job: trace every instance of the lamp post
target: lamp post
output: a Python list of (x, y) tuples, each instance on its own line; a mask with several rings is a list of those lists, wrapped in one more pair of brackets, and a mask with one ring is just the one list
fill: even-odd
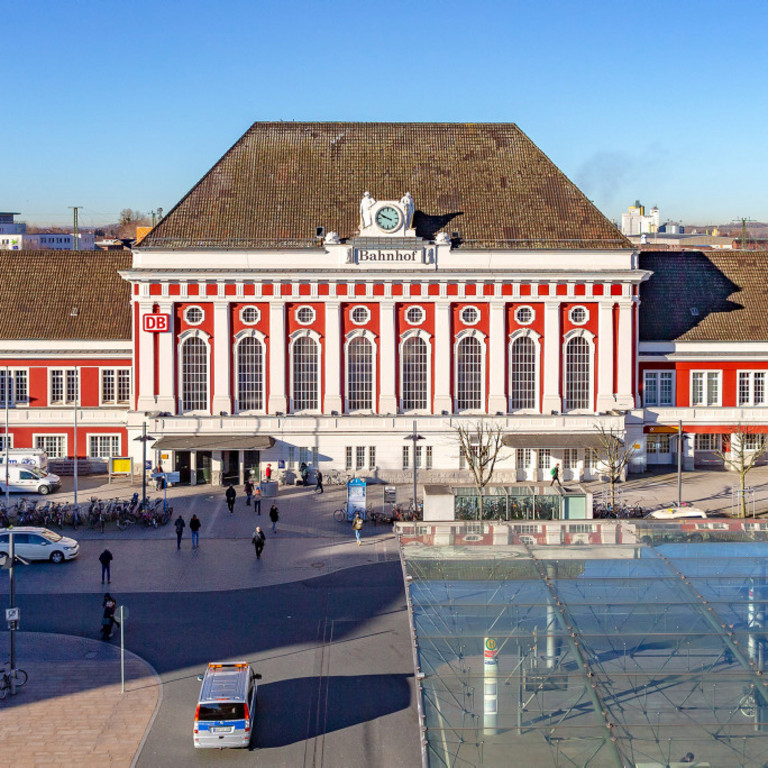
[(413, 495), (412, 510), (415, 516), (417, 508), (417, 464), (416, 447), (417, 441), (425, 439), (425, 438), (417, 433), (417, 421), (414, 419), (412, 434), (405, 437), (404, 439), (413, 441)]
[(146, 510), (147, 506), (146, 483), (146, 467), (147, 441), (154, 440), (154, 437), (147, 435), (146, 421), (142, 421), (142, 434), (133, 440), (142, 442), (142, 466), (141, 470), (142, 478), (142, 509)]
[(5, 368), (5, 389), (4, 393), (5, 397), (5, 473), (5, 506), (7, 515), (9, 508), (9, 441), (10, 437), (9, 432), (9, 407), (10, 385), (9, 377), (10, 373), (8, 365)]
[(80, 384), (79, 379), (79, 373), (78, 371), (76, 382), (76, 388), (73, 400), (73, 457), (74, 461), (73, 468), (73, 502), (75, 511), (74, 514), (78, 515), (78, 404)]

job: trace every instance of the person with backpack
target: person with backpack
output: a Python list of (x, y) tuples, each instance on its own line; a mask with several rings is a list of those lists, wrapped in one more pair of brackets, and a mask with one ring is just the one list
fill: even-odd
[(553, 486), (556, 482), (562, 488), (559, 478), (559, 465), (557, 462), (551, 470), (550, 473), (552, 479), (550, 485)]
[(253, 534), (252, 538), (252, 542), (255, 548), (257, 559), (260, 559), (265, 543), (265, 535), (262, 530), (258, 525)]
[(358, 546), (361, 546), (361, 533), (363, 526), (363, 521), (362, 517), (359, 512), (356, 512), (352, 522), (352, 527), (354, 531)]
[(199, 548), (199, 532), (201, 525), (199, 518), (194, 514), (193, 514), (189, 524), (192, 540), (192, 548)]
[(184, 520), (181, 514), (180, 514), (174, 523), (177, 539), (177, 549), (179, 551), (182, 539), (183, 531), (186, 525)]

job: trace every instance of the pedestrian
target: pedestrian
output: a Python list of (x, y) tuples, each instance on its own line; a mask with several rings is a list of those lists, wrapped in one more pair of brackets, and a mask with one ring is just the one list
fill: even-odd
[(262, 530), (258, 525), (253, 534), (252, 538), (252, 542), (254, 545), (257, 559), (260, 559), (265, 543), (265, 535)]
[(119, 624), (115, 618), (115, 614), (117, 605), (110, 593), (105, 593), (102, 605), (103, 609), (101, 624), (102, 639), (105, 641), (111, 637), (114, 631), (114, 626)]
[(180, 513), (174, 524), (175, 529), (177, 538), (177, 549), (179, 551), (182, 539), (183, 531), (186, 525), (184, 519)]
[(101, 565), (101, 583), (104, 584), (106, 575), (107, 583), (111, 583), (111, 576), (110, 569), (111, 561), (114, 559), (112, 554), (107, 547), (100, 555), (99, 558)]
[(550, 473), (552, 479), (550, 485), (558, 484), (558, 486), (562, 487), (559, 478), (559, 465), (557, 462), (551, 470)]
[(267, 482), (271, 482), (272, 470), (271, 464), (268, 463), (265, 470), (265, 477)]
[(236, 497), (236, 491), (230, 482), (226, 491), (226, 501), (230, 514), (232, 514), (234, 510), (234, 506)]
[(261, 515), (261, 490), (260, 485), (256, 485), (254, 489), (254, 506), (256, 511), (259, 516)]
[(307, 466), (305, 462), (301, 462), (300, 469), (301, 484), (305, 487), (308, 485), (308, 475), (309, 471)]
[(254, 484), (249, 476), (244, 483), (244, 490), (246, 497), (246, 506), (250, 506), (254, 490)]
[(279, 512), (277, 506), (273, 503), (270, 509), (269, 515), (272, 522), (272, 526), (273, 534), (277, 532), (276, 528), (279, 517)]
[(194, 514), (193, 514), (189, 524), (192, 540), (192, 548), (199, 548), (199, 532), (201, 525), (199, 518)]
[(156, 490), (158, 491), (163, 489), (164, 485), (164, 478), (163, 473), (164, 471), (161, 463), (159, 461), (154, 472), (156, 476), (155, 480), (156, 482)]
[(322, 472), (318, 469), (316, 473), (316, 485), (315, 492), (324, 493), (323, 484), (323, 477)]
[(361, 531), (363, 527), (363, 520), (359, 512), (356, 512), (352, 522), (352, 526), (354, 531), (358, 546), (362, 545), (361, 544)]

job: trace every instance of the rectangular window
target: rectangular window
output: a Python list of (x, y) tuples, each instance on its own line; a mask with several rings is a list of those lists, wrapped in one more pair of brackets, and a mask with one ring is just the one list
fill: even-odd
[(34, 439), (34, 445), (35, 449), (45, 451), (49, 458), (66, 458), (66, 437), (63, 435), (36, 435)]
[(50, 374), (50, 382), (49, 405), (67, 405), (74, 404), (79, 401), (79, 373), (78, 369), (51, 369)]
[(357, 446), (356, 449), (356, 457), (355, 455), (356, 462), (355, 464), (356, 470), (360, 470), (364, 468), (365, 464), (365, 446)]
[(308, 448), (304, 447), (299, 447), (299, 464), (306, 464), (309, 458), (309, 452)]
[(312, 447), (312, 464), (316, 469), (319, 468), (319, 452), (317, 447)]
[(720, 404), (720, 371), (702, 371), (700, 372), (692, 372), (691, 377), (691, 406), (715, 406)]
[(433, 468), (433, 446), (425, 446), (425, 469), (429, 470)]
[(296, 450), (294, 446), (288, 446), (288, 456), (287, 469), (294, 469), (296, 464)]
[(422, 445), (415, 445), (415, 461), (417, 470), (422, 468)]
[(578, 451), (574, 448), (569, 449), (564, 449), (563, 456), (563, 469), (576, 469), (578, 460)]
[(376, 466), (376, 449), (374, 446), (370, 446), (368, 450), (369, 460), (369, 470), (375, 470)]
[(644, 397), (643, 395), (644, 406), (665, 406), (669, 407), (674, 406), (674, 371), (644, 371)]
[(126, 368), (115, 368), (113, 369), (101, 369), (101, 400), (102, 404), (116, 404), (127, 405), (130, 401), (131, 380), (130, 375), (130, 369)]
[(22, 405), (28, 405), (28, 369), (9, 369), (7, 380), (6, 378), (6, 369), (0, 369), (0, 407), (5, 408), (6, 393), (9, 397), (8, 404), (10, 408)]
[(531, 468), (532, 464), (532, 450), (528, 448), (518, 448), (516, 454), (516, 459), (517, 469), (522, 469), (526, 470)]
[(102, 458), (107, 459), (111, 457), (120, 455), (120, 435), (88, 435), (88, 456), (95, 458)]
[(766, 377), (767, 373), (764, 371), (740, 371), (738, 375), (738, 406), (761, 406), (768, 405), (768, 400), (766, 400)]
[(402, 467), (405, 471), (410, 468), (409, 458), (410, 456), (409, 446), (406, 445), (402, 447)]
[(706, 451), (720, 451), (722, 446), (722, 434), (695, 434), (695, 450)]
[[(6, 435), (2, 434), (0, 437), (0, 453), (6, 449)], [(8, 448), (11, 449), (13, 448), (13, 435), (9, 433), (8, 438)]]
[(670, 454), (670, 434), (655, 434), (653, 435), (648, 435), (646, 442), (646, 453), (655, 455), (662, 454)]
[(761, 449), (766, 438), (766, 435), (760, 434), (741, 434), (741, 440), (744, 450), (749, 451), (755, 451)]
[(351, 471), (353, 467), (353, 450), (351, 446), (347, 446), (345, 449), (345, 468), (347, 471)]
[(543, 470), (550, 469), (551, 463), (551, 449), (538, 449), (538, 469)]

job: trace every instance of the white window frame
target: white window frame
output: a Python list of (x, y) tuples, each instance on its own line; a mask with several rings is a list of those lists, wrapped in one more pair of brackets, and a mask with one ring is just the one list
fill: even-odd
[[(300, 329), (291, 334), (288, 351), (289, 355), (290, 380), (289, 381), (289, 413), (320, 414), (323, 400), (322, 379), (321, 374), (323, 362), (323, 349), (320, 335), (316, 332), (310, 329)], [(299, 340), (305, 338), (310, 338), (315, 343), (317, 351), (316, 383), (317, 385), (317, 402), (316, 407), (304, 409), (297, 411), (294, 405), (295, 373), (294, 367), (294, 347)]]
[[(577, 305), (570, 309), (568, 315), (570, 322), (574, 325), (582, 327), (588, 322), (590, 318), (590, 314), (589, 309), (585, 306), (581, 305)], [(584, 312), (584, 318), (581, 322), (574, 319), (574, 313), (580, 310)]]
[[(105, 366), (99, 368), (99, 402), (101, 406), (111, 405), (115, 406), (130, 405), (132, 400), (133, 390), (132, 370), (130, 367), (122, 366), (113, 367), (109, 366)], [(111, 371), (114, 377), (114, 387), (115, 399), (109, 400), (104, 398), (104, 376), (106, 371)], [(120, 400), (118, 396), (119, 390), (119, 373), (128, 371), (129, 385), (129, 390), (127, 400)]]
[[(564, 411), (570, 413), (594, 413), (594, 397), (596, 368), (595, 367), (595, 352), (594, 335), (582, 328), (569, 331), (564, 337), (562, 347), (562, 386)], [(586, 340), (589, 359), (589, 370), (587, 400), (587, 407), (572, 408), (567, 400), (568, 384), (567, 350), (570, 342), (577, 338)]]
[[(261, 319), (261, 310), (254, 304), (246, 304), (244, 307), (240, 307), (240, 322), (244, 325), (256, 325)], [(245, 320), (245, 313), (252, 311), (256, 313), (256, 320)]]
[[(47, 369), (48, 377), (48, 405), (53, 407), (80, 406), (81, 402), (81, 383), (80, 368), (73, 366), (52, 366)], [(61, 371), (63, 376), (63, 390), (64, 400), (53, 400), (53, 391), (52, 387), (54, 372)], [(76, 372), (77, 392), (76, 400), (72, 401), (67, 398), (68, 388), (68, 372), (72, 371)]]
[(410, 461), (410, 445), (402, 445), (402, 469), (407, 470), (411, 468)]
[[(467, 326), (473, 327), (477, 325), (482, 318), (482, 314), (479, 307), (475, 305), (467, 305), (462, 307), (459, 313), (460, 319), (463, 324)], [(468, 321), (465, 317), (465, 313), (470, 310), (473, 310), (476, 314), (476, 318), (472, 321)]]
[[(33, 450), (45, 450), (49, 457), (50, 458), (65, 458), (69, 457), (68, 436), (66, 433), (33, 433), (32, 438)], [(50, 453), (44, 448), (38, 447), (38, 438), (48, 439), (49, 438), (54, 438), (62, 440), (64, 452), (59, 456)]]
[[(232, 351), (233, 356), (232, 361), (234, 397), (236, 413), (266, 413), (266, 399), (268, 375), (268, 361), (266, 339), (264, 334), (254, 329), (239, 331), (236, 335)], [(261, 346), (262, 364), (261, 408), (251, 409), (241, 409), (239, 395), (240, 391), (239, 384), (239, 359), (240, 345), (247, 339), (253, 339)]]
[[(87, 456), (89, 457), (101, 459), (107, 459), (113, 456), (121, 456), (121, 451), (122, 437), (120, 433), (86, 433)], [(92, 453), (91, 444), (91, 440), (94, 438), (108, 438), (111, 440), (117, 439), (117, 451), (108, 457), (98, 456)]]
[[(304, 326), (308, 326), (312, 324), (316, 321), (317, 317), (317, 312), (315, 308), (310, 305), (305, 304), (298, 307), (294, 310), (294, 318), (296, 322), (300, 325)], [(302, 321), (299, 316), (303, 310), (309, 310), (311, 313), (311, 319), (304, 321)]]
[[(530, 326), (534, 322), (536, 315), (535, 309), (529, 305), (523, 305), (516, 308), (514, 312), (514, 318), (516, 323), (523, 326)], [(520, 313), (524, 310), (528, 310), (531, 314), (530, 320), (525, 321), (520, 318)]]
[[(202, 306), (196, 304), (185, 307), (183, 313), (183, 317), (186, 324), (197, 327), (201, 325), (205, 320), (205, 311)], [(201, 313), (201, 318), (197, 321), (192, 321), (189, 317), (189, 313), (193, 310), (199, 310)]]
[[(8, 446), (9, 450), (13, 449), (14, 445), (14, 433), (8, 433), (7, 436), (4, 432), (0, 434), (0, 452), (5, 451), (5, 444), (6, 436), (8, 439)], [(0, 474), (2, 471), (0, 469)]]
[(370, 471), (375, 470), (376, 466), (376, 446), (368, 446), (368, 467)]
[[(689, 390), (690, 404), (691, 407), (719, 407), (722, 403), (722, 370), (713, 369), (706, 369), (702, 370), (690, 370)], [(695, 401), (694, 394), (697, 387), (696, 382), (697, 377), (701, 377), (702, 402)], [(714, 402), (710, 402), (710, 385), (713, 375), (716, 382), (717, 390), (717, 397), (713, 398)]]
[[(345, 413), (376, 413), (378, 400), (377, 381), (377, 373), (378, 349), (375, 335), (368, 329), (358, 329), (346, 334), (344, 349), (344, 377)], [(362, 338), (366, 340), (371, 344), (371, 404), (369, 408), (355, 409), (350, 409), (349, 405), (350, 399), (349, 348), (353, 340)]]
[[(421, 305), (411, 305), (406, 308), (403, 315), (406, 323), (411, 326), (420, 326), (425, 322), (426, 316), (426, 311)], [(412, 310), (418, 310), (420, 314), (418, 320), (412, 320), (408, 317)]]
[[(410, 329), (402, 334), (400, 339), (398, 351), (399, 355), (399, 408), (402, 413), (417, 414), (426, 414), (431, 413), (432, 395), (432, 346), (430, 334), (423, 330), (419, 329)], [(412, 409), (407, 411), (403, 408), (404, 398), (404, 360), (403, 351), (406, 341), (416, 337), (420, 338), (426, 345), (426, 394), (425, 401), (427, 406), (423, 409)]]
[[(13, 382), (10, 388), (9, 408), (29, 407), (29, 367), (8, 367), (9, 380)], [(18, 389), (17, 382), (20, 374), (24, 374), (25, 380), (26, 396), (20, 400), (16, 397)], [(6, 392), (0, 384), (0, 408), (4, 408)], [(0, 369), (0, 376), (5, 380), (5, 368)]]
[[(651, 369), (643, 371), (643, 407), (674, 407), (676, 402), (676, 371), (669, 369)], [(661, 402), (661, 381), (662, 375), (669, 378), (671, 382), (671, 397), (670, 402)], [(649, 398), (649, 392), (655, 392), (655, 398), (656, 402), (652, 402)], [(656, 382), (652, 385), (648, 383), (654, 378)]]
[[(508, 411), (518, 413), (540, 413), (541, 371), (541, 335), (529, 328), (524, 328), (514, 332), (509, 336), (508, 351)], [(534, 406), (530, 408), (513, 408), (512, 393), (513, 374), (512, 369), (512, 357), (513, 345), (522, 338), (530, 338), (534, 346)]]
[[(211, 402), (211, 347), (209, 334), (199, 329), (188, 329), (179, 336), (177, 348), (178, 392), (178, 407), (180, 415), (203, 415), (210, 414)], [(207, 407), (203, 410), (184, 410), (184, 380), (183, 351), (186, 341), (192, 338), (198, 338), (204, 342), (206, 354), (206, 385), (205, 400)]]
[[(737, 387), (736, 398), (737, 406), (742, 407), (759, 407), (768, 405), (768, 370), (762, 369), (754, 370), (737, 370)], [(763, 392), (762, 400), (755, 397), (755, 381), (757, 376), (761, 376), (763, 380), (762, 386)], [(741, 392), (742, 377), (746, 377), (747, 387), (747, 397), (745, 401), (742, 401)]]
[(723, 434), (719, 433), (696, 433), (694, 437), (694, 451), (722, 451), (723, 445)]
[[(485, 334), (475, 329), (464, 329), (457, 334), (454, 342), (453, 355), (454, 381), (456, 389), (453, 400), (455, 413), (485, 413), (487, 400), (487, 346)], [(459, 380), (459, 345), (468, 338), (476, 339), (480, 346), (480, 408), (459, 408), (458, 384)]]
[[(354, 306), (350, 309), (349, 316), (350, 320), (354, 325), (361, 326), (367, 325), (370, 322), (372, 314), (370, 308), (365, 305), (359, 304)], [(356, 312), (362, 310), (366, 313), (364, 320), (356, 320), (354, 316)]]

